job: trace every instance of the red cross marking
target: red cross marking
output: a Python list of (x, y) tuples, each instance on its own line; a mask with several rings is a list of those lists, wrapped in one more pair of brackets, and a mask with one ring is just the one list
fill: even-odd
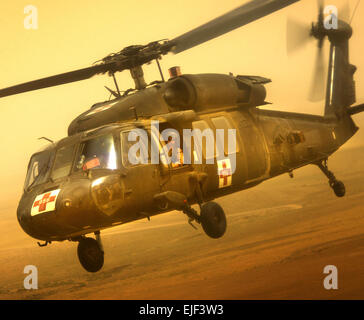
[(222, 162), (222, 170), (220, 170), (220, 173), (219, 177), (224, 179), (224, 183), (222, 184), (227, 185), (228, 181), (228, 177), (231, 177), (231, 169), (226, 167), (226, 162), (224, 162), (226, 161)]
[(38, 211), (40, 212), (46, 210), (46, 207), (47, 203), (55, 201), (56, 196), (54, 196), (50, 197), (51, 192), (44, 194), (43, 198), (39, 200), (34, 202), (33, 208), (39, 206), (39, 207)]

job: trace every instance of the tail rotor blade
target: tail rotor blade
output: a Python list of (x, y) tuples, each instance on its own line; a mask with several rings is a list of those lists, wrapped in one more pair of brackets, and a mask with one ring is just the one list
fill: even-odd
[(310, 39), (310, 28), (306, 25), (290, 18), (288, 18), (287, 21), (286, 46), (287, 44), (287, 54), (290, 54), (297, 50), (306, 44)]
[(345, 1), (344, 5), (341, 6), (338, 10), (338, 19), (342, 20), (348, 23), (350, 22), (350, 8), (349, 1)]
[(320, 24), (321, 23), (323, 22), (323, 17), (324, 19), (323, 15), (324, 7), (324, 0), (318, 0), (317, 2), (318, 6), (319, 16), (318, 20)]

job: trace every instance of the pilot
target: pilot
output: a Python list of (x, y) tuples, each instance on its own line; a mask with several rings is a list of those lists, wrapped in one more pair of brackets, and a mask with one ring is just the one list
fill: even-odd
[(94, 139), (96, 140), (91, 140), (86, 143), (83, 149), (83, 152), (78, 163), (77, 168), (85, 171), (96, 168), (107, 168), (109, 163), (109, 154), (111, 150), (109, 141), (104, 139)]
[(184, 160), (183, 156), (183, 152), (176, 142), (176, 138), (172, 136), (170, 136), (169, 135), (167, 144), (168, 156), (169, 156), (171, 160), (171, 164), (173, 168), (183, 166), (183, 160)]

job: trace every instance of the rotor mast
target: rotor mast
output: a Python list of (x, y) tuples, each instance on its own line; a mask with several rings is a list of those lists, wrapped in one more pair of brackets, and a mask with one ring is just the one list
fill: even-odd
[(147, 85), (144, 78), (144, 73), (142, 68), (143, 67), (139, 65), (130, 69), (130, 73), (135, 83), (135, 88), (136, 90), (140, 90), (146, 88)]

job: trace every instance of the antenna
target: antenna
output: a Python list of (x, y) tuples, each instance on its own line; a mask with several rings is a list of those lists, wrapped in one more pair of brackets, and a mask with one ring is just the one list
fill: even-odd
[(54, 141), (46, 137), (41, 137), (37, 139), (39, 140), (43, 139), (51, 143), (54, 143)]
[(135, 107), (130, 107), (129, 109), (133, 111), (135, 116), (135, 119), (138, 120), (138, 117), (137, 112)]
[[(109, 92), (109, 93), (115, 97), (115, 98), (119, 98), (120, 97), (120, 93), (116, 92), (115, 91), (111, 89), (106, 86), (104, 86)], [(112, 96), (108, 97), (111, 98), (111, 97)]]

